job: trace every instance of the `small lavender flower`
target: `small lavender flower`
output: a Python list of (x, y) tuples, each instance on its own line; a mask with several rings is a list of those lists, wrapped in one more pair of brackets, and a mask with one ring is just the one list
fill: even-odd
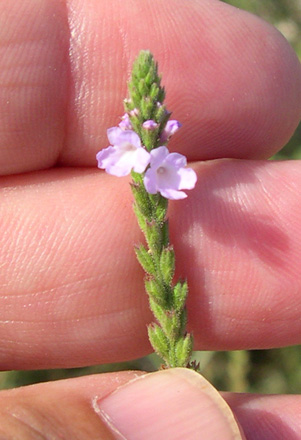
[(128, 113), (125, 113), (121, 118), (121, 122), (119, 123), (119, 127), (123, 130), (132, 130), (133, 127), (132, 126)]
[(175, 120), (169, 120), (166, 124), (166, 125), (160, 137), (161, 144), (162, 143), (166, 143), (173, 134), (175, 134), (182, 125), (179, 121)]
[(139, 116), (139, 110), (136, 108), (134, 108), (134, 109), (130, 111), (130, 115), (133, 117), (137, 116), (135, 117)]
[(190, 168), (185, 168), (187, 164), (186, 157), (178, 153), (170, 153), (166, 147), (162, 146), (155, 149), (150, 152), (150, 168), (145, 172), (144, 183), (147, 193), (154, 194), (158, 192), (164, 197), (168, 199), (175, 200), (186, 198), (187, 196), (185, 192), (181, 191), (183, 189), (193, 189), (196, 183), (197, 179), (196, 173)]
[(120, 177), (130, 174), (132, 170), (138, 173), (144, 172), (150, 161), (150, 155), (142, 146), (138, 134), (131, 130), (123, 130), (119, 127), (113, 127), (107, 130), (107, 135), (109, 140), (112, 145), (102, 150), (97, 154), (96, 158), (98, 162), (98, 167), (106, 170), (106, 173)]
[(151, 131), (156, 129), (158, 126), (158, 124), (153, 120), (147, 120), (142, 124), (143, 128), (144, 128)]

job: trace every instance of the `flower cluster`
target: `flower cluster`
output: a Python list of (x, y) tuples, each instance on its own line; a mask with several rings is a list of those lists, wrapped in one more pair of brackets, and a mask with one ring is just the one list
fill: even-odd
[[(107, 130), (107, 135), (111, 145), (98, 153), (96, 157), (99, 169), (105, 169), (107, 173), (120, 177), (130, 174), (132, 170), (141, 174), (145, 172), (144, 179), (144, 185), (147, 192), (151, 194), (155, 194), (159, 192), (163, 197), (173, 200), (182, 199), (188, 196), (181, 190), (188, 189), (193, 189), (196, 183), (197, 177), (195, 172), (190, 168), (186, 168), (187, 162), (186, 157), (178, 153), (170, 153), (164, 143), (180, 128), (181, 124), (175, 120), (168, 121), (160, 136), (160, 142), (162, 145), (148, 152), (142, 144), (139, 136), (136, 132), (132, 130), (132, 125), (128, 114), (126, 113), (122, 118), (118, 127), (113, 127)], [(151, 131), (157, 129), (158, 125), (154, 120), (146, 120), (142, 125), (143, 129)]]

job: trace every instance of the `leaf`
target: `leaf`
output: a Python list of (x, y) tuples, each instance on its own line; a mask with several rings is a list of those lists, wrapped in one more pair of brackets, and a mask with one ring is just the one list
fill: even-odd
[(148, 88), (146, 84), (144, 79), (140, 79), (138, 86), (138, 90), (139, 90), (141, 96), (143, 97), (148, 95)]
[(158, 85), (154, 83), (151, 85), (150, 92), (149, 91), (151, 98), (155, 101), (157, 101), (160, 93), (160, 90), (158, 86), (156, 86)]
[(164, 326), (162, 322), (162, 327), (165, 333), (169, 340), (173, 342), (177, 340), (181, 332), (181, 329), (180, 318), (177, 312), (173, 310), (174, 311), (170, 311), (166, 312), (166, 318), (164, 324)]
[(154, 279), (149, 279), (145, 281), (145, 286), (148, 293), (150, 297), (156, 304), (160, 306), (164, 309), (167, 307), (166, 295), (164, 289), (164, 287)]
[(156, 205), (156, 217), (159, 222), (163, 222), (166, 221), (165, 219), (167, 211), (168, 205), (168, 199), (164, 198), (163, 196), (159, 195)]
[(160, 225), (159, 225), (154, 221), (150, 221), (152, 222), (146, 222), (146, 229), (145, 233), (146, 239), (150, 249), (156, 254), (160, 254), (162, 245), (162, 237)]
[(145, 146), (148, 151), (150, 151), (157, 147), (158, 139), (158, 132), (159, 128), (154, 128), (156, 129), (150, 130), (145, 128), (141, 130), (141, 137), (143, 145)]
[(169, 223), (167, 219), (162, 225), (162, 245), (164, 246), (168, 246), (169, 244)]
[(178, 311), (182, 310), (185, 306), (186, 301), (188, 293), (188, 287), (186, 279), (184, 282), (178, 281), (174, 287), (173, 290), (173, 304), (174, 308)]
[(141, 213), (149, 220), (151, 220), (152, 216), (152, 208), (148, 194), (145, 189), (141, 184), (133, 183), (135, 184), (131, 184), (131, 188), (135, 199), (135, 201)]
[(187, 322), (187, 311), (185, 306), (180, 313), (179, 316), (180, 322), (180, 326), (179, 333), (182, 334), (186, 331), (185, 330)]
[(163, 276), (163, 278), (166, 283), (166, 284), (170, 285), (171, 282), (174, 275), (175, 267), (175, 256), (174, 251), (172, 246), (168, 246), (168, 247), (163, 248), (161, 253), (160, 260), (160, 269)]
[(152, 256), (142, 244), (139, 245), (139, 246), (135, 248), (136, 255), (139, 262), (145, 272), (151, 275), (155, 275), (156, 273), (156, 269)]
[(134, 202), (133, 208), (139, 225), (143, 233), (144, 233), (145, 235), (147, 226), (146, 224), (146, 220), (142, 213), (141, 212), (137, 204), (135, 203)]
[(156, 353), (160, 356), (165, 360), (169, 358), (169, 344), (168, 340), (163, 331), (157, 324), (152, 324), (148, 326), (148, 333), (149, 339)]
[(160, 123), (161, 129), (162, 130), (163, 130), (167, 122), (171, 115), (171, 114), (166, 108), (164, 105), (160, 105), (162, 106), (158, 106), (155, 113), (155, 119), (157, 123)]
[(144, 120), (148, 120), (151, 119), (153, 114), (155, 110), (155, 105), (152, 100), (151, 100), (148, 98), (142, 98), (140, 102), (140, 107), (142, 116)]
[(156, 302), (150, 296), (149, 300), (150, 308), (158, 322), (160, 323), (163, 327), (167, 318), (166, 315), (166, 310), (162, 308), (163, 307)]
[(176, 344), (175, 351), (175, 355), (177, 363), (177, 367), (178, 366), (186, 367), (190, 359), (192, 353), (193, 345), (193, 339), (191, 335), (187, 334), (186, 336), (178, 340)]

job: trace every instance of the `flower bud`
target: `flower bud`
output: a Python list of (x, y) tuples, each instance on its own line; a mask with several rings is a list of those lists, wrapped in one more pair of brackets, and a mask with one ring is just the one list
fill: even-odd
[(147, 130), (153, 131), (154, 130), (158, 127), (158, 125), (155, 121), (151, 120), (149, 120), (145, 121), (142, 125), (144, 129), (145, 128)]

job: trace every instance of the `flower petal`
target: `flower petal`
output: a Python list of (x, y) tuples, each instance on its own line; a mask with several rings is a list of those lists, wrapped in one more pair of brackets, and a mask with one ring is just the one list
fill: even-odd
[(149, 168), (146, 172), (144, 178), (144, 185), (147, 192), (151, 194), (155, 194), (159, 191), (157, 189), (156, 174), (156, 170), (152, 169), (154, 168)]
[(162, 165), (156, 170), (157, 180), (157, 187), (160, 189), (172, 188), (178, 190), (181, 182), (181, 177), (178, 172), (179, 171), (175, 168), (170, 166), (166, 166), (166, 161), (162, 163)]
[(148, 165), (150, 161), (150, 153), (148, 152), (143, 148), (137, 148), (135, 155), (135, 163), (133, 167), (134, 171), (138, 173), (143, 173)]
[(169, 120), (166, 124), (166, 125), (160, 137), (161, 142), (164, 143), (174, 134), (175, 134), (182, 125), (179, 121), (175, 120)]
[(168, 147), (162, 146), (152, 150), (150, 153), (151, 157), (150, 162), (151, 167), (156, 169), (157, 168), (159, 167), (168, 155), (170, 153), (169, 152), (167, 148)]
[(192, 189), (194, 188), (197, 181), (197, 176), (194, 170), (190, 168), (180, 168), (182, 169), (178, 170), (178, 174), (180, 175), (181, 179), (178, 189)]
[(119, 127), (123, 130), (131, 130), (132, 128), (132, 126), (128, 113), (125, 113), (121, 118), (121, 122), (119, 123)]
[(107, 173), (118, 177), (122, 177), (127, 175), (130, 174), (130, 173), (132, 169), (132, 164), (131, 164), (127, 163), (129, 164), (124, 164), (121, 166), (120, 166), (113, 164), (106, 167), (106, 171)]
[(185, 167), (187, 164), (187, 160), (185, 156), (181, 154), (177, 153), (171, 153), (167, 156), (166, 161), (167, 163), (178, 169), (179, 168)]
[(116, 150), (114, 147), (110, 146), (102, 150), (97, 153), (96, 158), (98, 162), (98, 167), (102, 169), (105, 169), (113, 160), (114, 162), (114, 157), (116, 154)]
[(187, 194), (182, 191), (178, 191), (174, 189), (170, 188), (168, 189), (160, 189), (159, 191), (163, 197), (164, 197), (171, 200), (178, 200), (183, 199), (187, 197)]
[(112, 127), (108, 129), (107, 130), (107, 136), (111, 145), (118, 145), (118, 141), (120, 134), (124, 131), (119, 127)]
[(109, 140), (112, 145), (120, 146), (121, 148), (122, 144), (130, 144), (134, 146), (136, 148), (140, 148), (141, 146), (141, 142), (139, 137), (138, 134), (131, 130), (123, 130), (118, 127), (113, 127), (107, 130), (107, 135)]
[(119, 177), (124, 176), (130, 173), (133, 165), (131, 159), (130, 154), (124, 155), (121, 150), (117, 147), (110, 146), (105, 149), (101, 150), (96, 156), (98, 163), (98, 168), (105, 169), (108, 174), (114, 175)]

